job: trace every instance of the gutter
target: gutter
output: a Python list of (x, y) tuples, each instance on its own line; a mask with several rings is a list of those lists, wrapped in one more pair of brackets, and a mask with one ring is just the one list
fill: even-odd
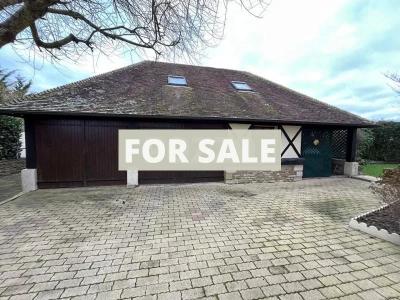
[(347, 127), (364, 128), (377, 127), (378, 125), (371, 122), (370, 124), (364, 123), (332, 123), (326, 122), (304, 121), (296, 120), (274, 119), (241, 118), (223, 117), (217, 117), (207, 116), (203, 117), (185, 116), (150, 115), (139, 115), (127, 114), (105, 113), (81, 112), (64, 112), (54, 111), (14, 110), (0, 109), (0, 114), (3, 114), (22, 117), (30, 115), (41, 116), (62, 116), (75, 117), (95, 117), (141, 119), (173, 120), (221, 121), (243, 123), (248, 123), (250, 122), (255, 123), (276, 124), (299, 125), (319, 125), (326, 126)]

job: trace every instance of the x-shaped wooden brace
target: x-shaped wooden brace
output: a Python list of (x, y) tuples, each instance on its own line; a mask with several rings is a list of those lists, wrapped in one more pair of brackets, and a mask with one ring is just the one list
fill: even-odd
[(301, 126), (300, 128), (297, 132), (292, 139), (289, 136), (284, 129), (283, 126), (279, 126), (279, 127), (286, 138), (288, 142), (288, 144), (283, 151), (282, 150), (281, 156), (283, 156), (285, 152), (290, 148), (288, 147), (292, 147), (293, 149), (296, 153), (298, 157), (301, 157), (301, 155), (297, 149), (294, 144), (294, 142), (299, 134), (300, 134), (302, 130)]

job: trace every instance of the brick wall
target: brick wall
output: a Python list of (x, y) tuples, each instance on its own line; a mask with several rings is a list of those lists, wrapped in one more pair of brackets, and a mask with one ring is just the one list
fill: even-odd
[(249, 171), (225, 172), (225, 183), (231, 184), (244, 183), (269, 182), (288, 182), (297, 181), (302, 179), (303, 171), (303, 165), (282, 165), (281, 171)]

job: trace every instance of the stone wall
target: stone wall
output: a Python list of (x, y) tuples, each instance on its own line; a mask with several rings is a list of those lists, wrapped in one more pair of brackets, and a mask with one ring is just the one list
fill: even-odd
[(345, 160), (343, 159), (332, 159), (332, 174), (335, 175), (342, 175), (344, 174), (344, 170)]
[(303, 171), (303, 165), (282, 165), (281, 171), (249, 171), (225, 172), (225, 183), (231, 184), (246, 183), (273, 182), (290, 182), (297, 181), (302, 179)]
[(5, 176), (13, 174), (18, 173), (23, 169), (25, 168), (25, 159), (16, 159), (12, 160), (0, 160), (0, 177), (3, 176)]

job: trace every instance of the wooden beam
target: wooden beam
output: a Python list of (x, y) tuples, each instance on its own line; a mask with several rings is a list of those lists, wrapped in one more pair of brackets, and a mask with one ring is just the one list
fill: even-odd
[(25, 138), (26, 156), (26, 168), (31, 169), (36, 169), (36, 151), (35, 132), (34, 121), (30, 118), (25, 118), (24, 121)]
[(351, 162), (357, 161), (356, 160), (357, 138), (357, 128), (348, 128), (347, 131), (347, 138), (346, 157), (346, 161)]

